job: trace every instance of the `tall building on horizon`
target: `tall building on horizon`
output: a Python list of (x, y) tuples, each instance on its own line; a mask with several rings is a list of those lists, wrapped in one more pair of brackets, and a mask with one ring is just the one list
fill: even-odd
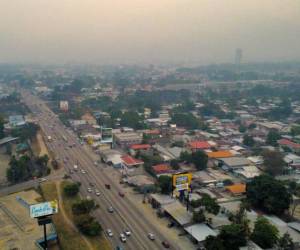
[(242, 53), (243, 53), (242, 49), (238, 48), (237, 50), (236, 48), (235, 57), (235, 62), (236, 66), (237, 66), (239, 67), (242, 61)]

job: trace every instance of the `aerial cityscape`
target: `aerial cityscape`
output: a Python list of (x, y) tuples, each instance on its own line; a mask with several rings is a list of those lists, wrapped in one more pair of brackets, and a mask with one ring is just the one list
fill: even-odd
[(211, 1), (207, 0), (163, 0), (159, 1), (133, 0), (113, 1), (99, 0), (1, 1), (0, 35), (0, 250), (163, 250), (258, 250), (262, 249), (293, 250), (300, 248), (300, 2), (291, 0), (242, 1), (234, 0)]

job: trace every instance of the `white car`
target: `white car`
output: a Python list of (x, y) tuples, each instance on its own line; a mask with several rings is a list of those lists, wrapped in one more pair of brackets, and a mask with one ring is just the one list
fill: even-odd
[(108, 212), (113, 213), (114, 211), (113, 207), (111, 206), (109, 207), (108, 208)]
[(86, 190), (90, 193), (93, 191), (91, 190), (93, 189), (89, 188)]
[(152, 233), (148, 233), (148, 238), (151, 240), (155, 240), (155, 235)]
[(122, 232), (120, 235), (120, 239), (122, 242), (126, 242), (126, 238), (124, 234)]
[(126, 230), (125, 228), (124, 233), (126, 236), (130, 236), (131, 234), (131, 233), (127, 228)]
[(106, 231), (108, 236), (111, 237), (113, 237), (113, 234), (111, 229), (107, 229), (107, 231)]

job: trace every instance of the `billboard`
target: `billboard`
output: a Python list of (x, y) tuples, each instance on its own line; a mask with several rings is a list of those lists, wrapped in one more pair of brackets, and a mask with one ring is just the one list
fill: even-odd
[(54, 201), (47, 202), (31, 205), (30, 206), (30, 216), (31, 218), (35, 218), (48, 215), (56, 214), (58, 211), (58, 203), (55, 199)]
[(101, 142), (104, 143), (112, 143), (113, 141), (113, 139), (112, 128), (105, 128), (101, 127)]
[(60, 108), (61, 110), (66, 112), (66, 110), (67, 112), (69, 108), (69, 104), (68, 101), (60, 101)]
[(192, 179), (192, 174), (190, 173), (186, 173), (182, 174), (177, 174), (173, 175), (172, 180), (173, 178), (173, 187), (175, 187), (176, 191), (188, 190)]

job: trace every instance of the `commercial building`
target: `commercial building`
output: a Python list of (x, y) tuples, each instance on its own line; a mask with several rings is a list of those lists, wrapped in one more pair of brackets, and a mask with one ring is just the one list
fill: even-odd
[(114, 134), (114, 138), (116, 143), (117, 144), (122, 147), (125, 148), (129, 147), (132, 145), (137, 144), (141, 144), (143, 139), (141, 134), (134, 132), (128, 132), (122, 133), (123, 132)]
[(13, 128), (16, 127), (20, 127), (25, 125), (26, 123), (24, 119), (23, 115), (11, 115), (13, 116), (9, 116), (9, 126)]

